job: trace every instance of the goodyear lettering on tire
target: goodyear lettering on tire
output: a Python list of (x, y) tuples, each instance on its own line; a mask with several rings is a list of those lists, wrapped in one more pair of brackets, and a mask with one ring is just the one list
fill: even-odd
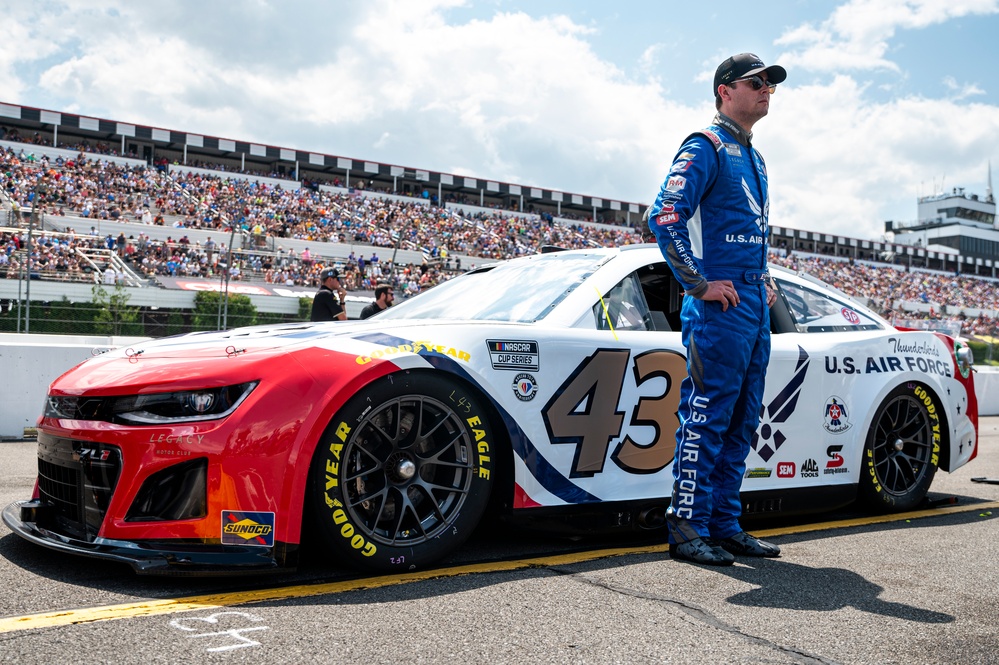
[(375, 544), (367, 541), (350, 522), (348, 515), (340, 501), (330, 495), (330, 490), (339, 487), (339, 473), (341, 453), (351, 429), (345, 422), (341, 422), (336, 431), (336, 436), (339, 441), (334, 440), (329, 447), (328, 455), (325, 462), (325, 503), (331, 511), (332, 520), (339, 528), (339, 535), (349, 542), (352, 548), (360, 551), (363, 556), (368, 557), (373, 556), (377, 551)]
[(939, 413), (931, 395), (921, 386), (916, 386), (914, 390), (915, 396), (922, 401), (927, 410), (930, 417), (933, 422), (933, 449), (930, 462), (934, 466), (938, 466), (941, 438), (941, 431)]

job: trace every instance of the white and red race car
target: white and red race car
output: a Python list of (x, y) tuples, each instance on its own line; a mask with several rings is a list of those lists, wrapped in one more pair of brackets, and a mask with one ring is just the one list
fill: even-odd
[[(2, 519), (16, 534), (52, 549), (125, 562), (141, 573), (218, 574), (294, 567), (306, 531), (340, 563), (382, 572), (427, 566), (456, 550), (491, 508), (513, 523), (583, 530), (661, 528), (671, 489), (679, 385), (687, 370), (677, 322), (683, 295), (654, 244), (548, 253), (480, 267), (365, 321), (259, 327), (168, 338), (110, 352), (82, 363), (53, 382), (38, 428), (39, 475), (32, 498), (8, 505)], [(858, 500), (877, 510), (906, 510), (922, 502), (938, 467), (951, 472), (976, 457), (977, 407), (969, 350), (942, 333), (898, 331), (869, 309), (811, 278), (773, 268), (780, 296), (772, 311), (772, 350), (762, 411), (742, 488), (746, 515), (828, 510)]]

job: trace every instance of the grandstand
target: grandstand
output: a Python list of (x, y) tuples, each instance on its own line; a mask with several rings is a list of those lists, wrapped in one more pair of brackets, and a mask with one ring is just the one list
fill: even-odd
[[(0, 105), (0, 271), (0, 300), (22, 300), (21, 285), (28, 273), (36, 297), (90, 300), (93, 284), (129, 287), (133, 304), (142, 307), (189, 307), (193, 292), (218, 289), (250, 295), (259, 310), (297, 316), (299, 297), (313, 295), (322, 266), (341, 266), (349, 291), (365, 295), (380, 281), (391, 281), (401, 296), (417, 293), (474, 265), (536, 252), (543, 244), (576, 247), (618, 245), (642, 241), (638, 204), (348, 159), (10, 105)], [(771, 226), (770, 241), (775, 263), (806, 270), (892, 317), (957, 322), (976, 334), (994, 335), (998, 305), (995, 286), (997, 260), (943, 246), (859, 239)]]

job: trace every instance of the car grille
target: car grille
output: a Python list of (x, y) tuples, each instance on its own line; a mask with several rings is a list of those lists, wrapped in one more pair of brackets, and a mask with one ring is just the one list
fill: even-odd
[(51, 515), (46, 521), (45, 528), (74, 538), (92, 541), (99, 531), (121, 472), (121, 453), (119, 448), (110, 445), (55, 437), (38, 432), (38, 479), (40, 498), (52, 507)]

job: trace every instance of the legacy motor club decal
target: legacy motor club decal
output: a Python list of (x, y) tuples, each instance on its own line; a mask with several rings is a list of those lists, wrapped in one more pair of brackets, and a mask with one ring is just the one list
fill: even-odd
[(823, 427), (829, 432), (835, 434), (840, 434), (850, 429), (852, 425), (849, 421), (846, 407), (842, 398), (835, 396), (831, 396), (826, 402), (824, 409), (824, 420)]

